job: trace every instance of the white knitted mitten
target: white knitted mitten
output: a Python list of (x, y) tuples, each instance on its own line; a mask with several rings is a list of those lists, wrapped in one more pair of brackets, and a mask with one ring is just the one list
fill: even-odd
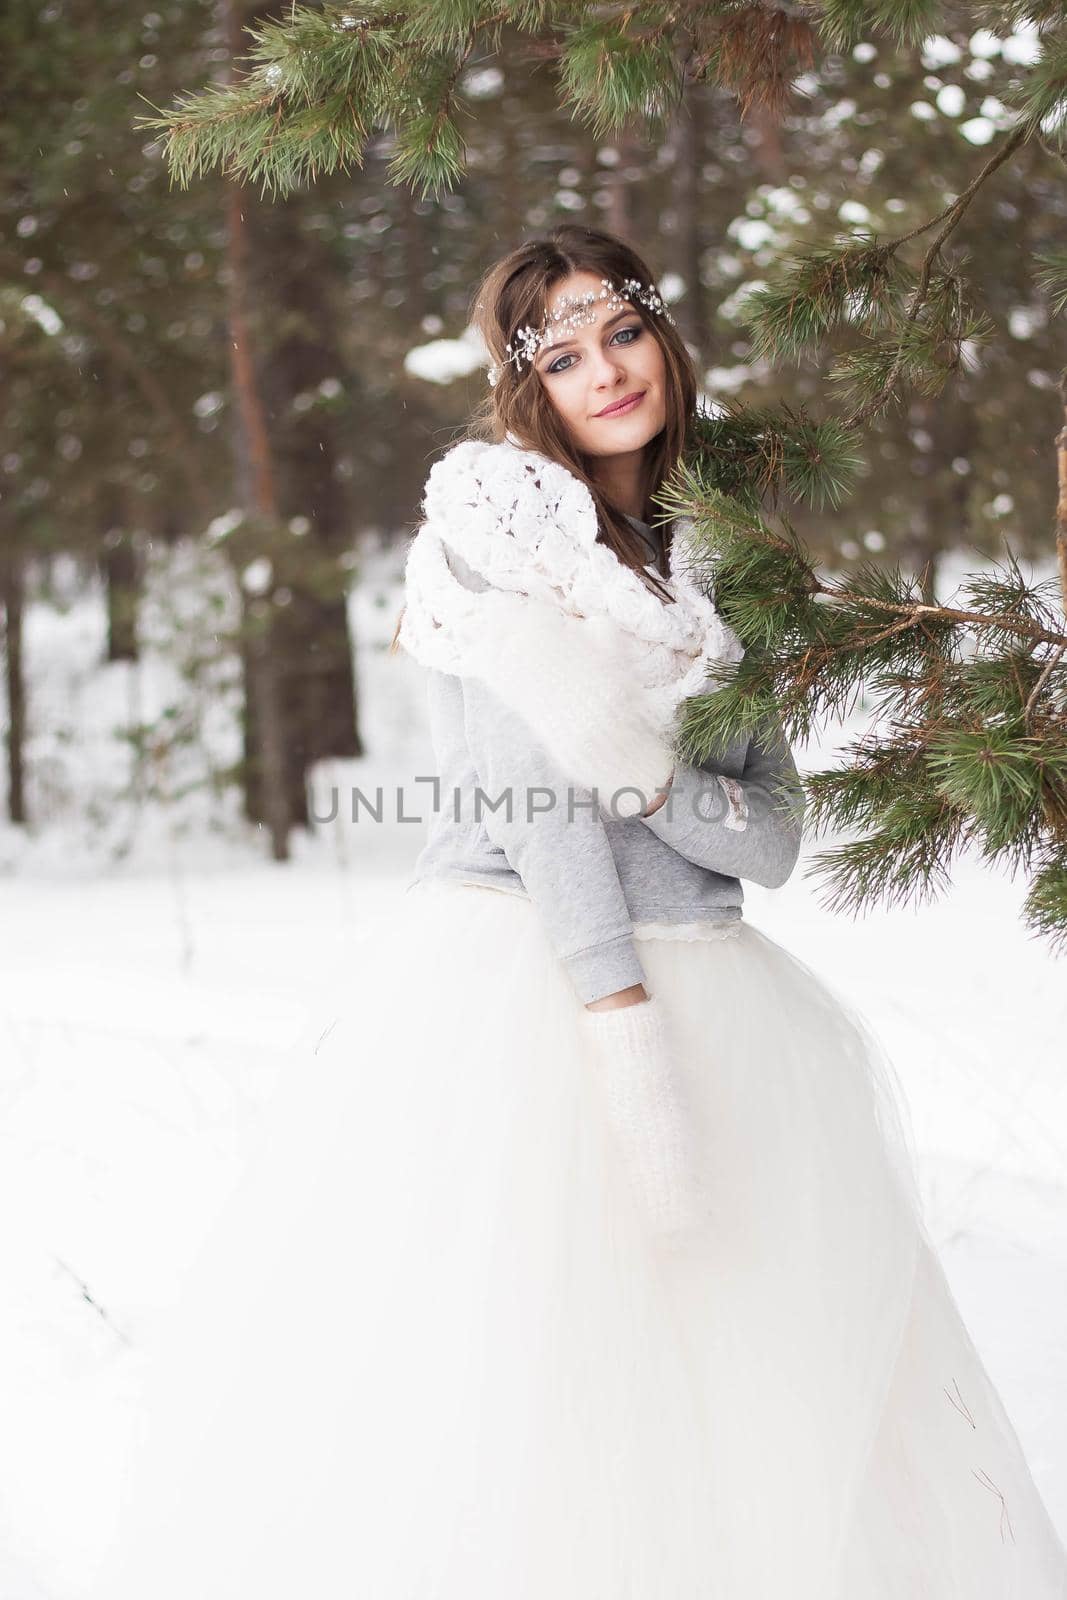
[(639, 678), (640, 648), (608, 618), (571, 616), (555, 605), (529, 597), (495, 591), (482, 596), (476, 635), (467, 642), (468, 667), (519, 713), (571, 782), (597, 791), (598, 804), (619, 818), (647, 810), (675, 767), (675, 760), (662, 719), (657, 716)]
[(680, 1241), (701, 1227), (707, 1220), (708, 1200), (700, 1175), (691, 1124), (681, 1099), (661, 1002), (655, 996), (646, 1001), (606, 1011), (583, 1010), (583, 1022), (592, 1051), (609, 1120), (630, 1179), (644, 1207), (654, 1233), (664, 1239)]

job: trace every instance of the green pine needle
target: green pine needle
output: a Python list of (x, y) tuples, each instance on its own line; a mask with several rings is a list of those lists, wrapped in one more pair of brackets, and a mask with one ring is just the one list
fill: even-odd
[(688, 698), (684, 703), (675, 746), (683, 759), (695, 765), (711, 757), (720, 758), (732, 746), (751, 738), (769, 721), (777, 716), (778, 708), (773, 689), (755, 656), (747, 656), (735, 664), (717, 664), (708, 672), (709, 690)]
[(986, 572), (968, 575), (961, 588), (960, 607), (992, 619), (984, 631), (992, 639), (1014, 644), (1017, 636), (997, 627), (993, 619), (998, 616), (1021, 617), (1051, 632), (1062, 632), (1063, 618), (1058, 602), (1060, 590), (1057, 578), (1032, 583), (1025, 578), (1014, 555), (1009, 549), (1001, 562), (992, 562)]
[(807, 827), (815, 834), (852, 829), (873, 830), (878, 826), (885, 811), (899, 800), (902, 788), (921, 779), (921, 748), (917, 741), (904, 736), (885, 740), (867, 734), (848, 745), (842, 753), (846, 760), (846, 765), (807, 775), (805, 782), (808, 795)]
[(1063, 849), (1048, 858), (1034, 877), (1022, 909), (1024, 922), (1037, 934), (1044, 936), (1058, 953), (1067, 954), (1067, 849)]
[(900, 46), (919, 45), (932, 34), (937, 32), (942, 10), (942, 0), (873, 0), (870, 9), (873, 21), (891, 35)]
[(564, 28), (564, 45), (558, 69), (565, 100), (574, 106), (597, 139), (616, 132), (630, 119), (642, 115), (650, 132), (664, 128), (681, 101), (685, 84), (670, 30), (648, 35), (632, 34), (627, 30), (627, 15), (586, 21)]
[(772, 282), (750, 293), (741, 304), (740, 317), (751, 333), (754, 359), (799, 360), (806, 350), (820, 343), (831, 331), (846, 325), (870, 331), (900, 309), (907, 276), (891, 247), (879, 244), (872, 235), (849, 235), (830, 244), (786, 257)]
[(1042, 780), (1041, 766), (1035, 758), (1040, 755), (1040, 741), (1015, 735), (1008, 730), (992, 728), (972, 733), (954, 727), (931, 738), (927, 752), (927, 763), (937, 791), (955, 807), (971, 814), (982, 828), (988, 853), (995, 854), (1040, 829)]
[(859, 41), (871, 22), (867, 0), (823, 0), (819, 22), (820, 30), (829, 48), (837, 52), (845, 52)]
[(401, 34), (408, 43), (435, 52), (454, 52), (462, 49), (474, 32), (484, 26), (489, 18), (499, 13), (499, 7), (486, 5), (484, 0), (405, 0)]
[(851, 490), (864, 462), (859, 435), (836, 417), (813, 421), (802, 408), (783, 403), (775, 407), (746, 406), (732, 396), (722, 402), (722, 413), (712, 418), (702, 413), (694, 424), (680, 480), (686, 492), (699, 499), (712, 488), (734, 499), (754, 514), (764, 497), (775, 503), (783, 492), (817, 509), (839, 505)]
[(790, 493), (816, 510), (839, 506), (851, 491), (864, 462), (859, 436), (840, 419), (830, 418), (820, 422), (798, 421), (783, 439), (783, 474)]
[(1067, 129), (1067, 37), (1062, 33), (1049, 33), (1044, 36), (1042, 55), (1028, 70), (1013, 93), (1006, 96), (1020, 111), (1025, 120), (1041, 128), (1046, 137), (1057, 137)]
[[(842, 384), (852, 405), (861, 404), (884, 393), (895, 368), (902, 381), (927, 398), (940, 394), (951, 376), (962, 366), (965, 348), (971, 351), (990, 340), (996, 330), (989, 316), (967, 305), (958, 278), (953, 274), (935, 274), (930, 291), (916, 319), (896, 317), (884, 337), (868, 340), (839, 358), (828, 375), (831, 381)], [(904, 401), (901, 384), (885, 395), (885, 404)]]
[(823, 0), (820, 26), (830, 48), (838, 52), (847, 50), (872, 29), (887, 31), (900, 45), (919, 44), (931, 34), (937, 32), (942, 9), (941, 0)]
[(398, 132), (395, 147), (387, 169), (391, 182), (406, 183), (414, 193), (418, 187), (419, 198), (436, 197), (442, 188), (449, 189), (465, 169), (465, 146), (456, 121), (443, 103), (428, 109), (409, 119)]
[(1053, 315), (1057, 315), (1067, 308), (1067, 251), (1052, 251), (1036, 254), (1035, 259), (1042, 264), (1042, 269), (1036, 273), (1035, 280), (1040, 288), (1050, 298)]
[(857, 916), (881, 904), (922, 904), (949, 887), (951, 857), (964, 838), (962, 819), (941, 799), (924, 804), (908, 793), (885, 811), (880, 828), (866, 838), (847, 842), (814, 855), (805, 876), (821, 877), (826, 887), (819, 900), (829, 911)]
[[(945, 675), (943, 703), (948, 714), (965, 726), (977, 723), (983, 727), (1011, 728), (1021, 725), (1026, 706), (1042, 672), (1044, 664), (1030, 649), (1015, 642), (1006, 644), (1003, 650), (991, 655), (976, 654), (954, 665)], [(1051, 694), (1056, 684), (1056, 676), (1054, 672), (1046, 682), (1046, 694)]]

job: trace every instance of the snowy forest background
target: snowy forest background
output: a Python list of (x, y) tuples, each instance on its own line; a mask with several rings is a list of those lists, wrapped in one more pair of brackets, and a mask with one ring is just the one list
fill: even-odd
[[(900, 229), (967, 185), (979, 151), (1012, 123), (1003, 96), (1036, 51), (1034, 28), (954, 29), (903, 51), (879, 36), (812, 64), (779, 120), (710, 84), (695, 84), (664, 141), (596, 137), (560, 108), (548, 73), (507, 55), (467, 68), (469, 170), (451, 192), (422, 200), (388, 181), (389, 138), (373, 140), (362, 168), (273, 199), (209, 174), (182, 190), (137, 118), (230, 69), (235, 10), (189, 0), (152, 10), (70, 0), (34, 7), (17, 0), (0, 17), (6, 111), (0, 134), (0, 582), (4, 620), (0, 1118), (4, 1301), (0, 1316), (0, 1600), (75, 1594), (80, 1570), (106, 1529), (109, 1486), (136, 1403), (138, 1369), (241, 1165), (270, 1092), (334, 1016), (380, 909), (403, 885), (422, 838), (431, 771), (420, 668), (386, 651), (399, 610), (403, 556), (430, 463), (458, 436), (485, 387), (484, 356), (464, 327), (471, 286), (493, 255), (557, 219), (585, 219), (631, 237), (649, 257), (702, 376), (702, 401), (812, 401), (826, 377), (817, 358), (783, 369), (755, 359), (738, 308), (785, 252), (831, 230)], [(781, 891), (746, 886), (746, 914), (830, 981), (877, 1029), (906, 1091), (933, 1233), (975, 1339), (1002, 1391), (1055, 1520), (1067, 1535), (1067, 994), (1064, 963), (1019, 927), (1023, 883), (966, 860), (950, 893), (927, 907), (884, 909), (857, 922), (828, 913), (802, 868)], [(1031, 146), (970, 210), (958, 234), (976, 295), (1000, 336), (936, 399), (914, 394), (877, 424), (858, 491), (835, 512), (795, 518), (811, 549), (835, 573), (876, 558), (926, 572), (927, 593), (947, 600), (963, 575), (1010, 549), (1035, 576), (1050, 576), (1064, 325), (1034, 286), (1031, 257), (1065, 238), (1064, 170)], [(267, 638), (278, 699), (285, 793), (265, 793), (250, 693)], [(331, 789), (403, 795), (405, 822), (327, 817)], [(863, 705), (796, 757), (814, 768), (866, 723)], [(252, 389), (268, 427), (251, 453), (240, 429)], [(254, 483), (269, 464), (279, 520), (258, 517)], [(231, 370), (234, 328), (247, 330), (255, 370)]]

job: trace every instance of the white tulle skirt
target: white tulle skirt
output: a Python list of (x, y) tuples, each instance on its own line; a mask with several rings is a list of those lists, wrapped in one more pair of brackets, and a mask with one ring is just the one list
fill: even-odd
[(189, 1293), (147, 1390), (125, 1504), (105, 1566), (90, 1580), (98, 1600), (805, 1600), (1064, 1600), (1067, 1562), (1006, 1414), (961, 1320), (923, 1226), (899, 1086), (862, 1024), (806, 966), (751, 925), (710, 943), (646, 937), (639, 947), (649, 986), (667, 1005), (715, 1203), (715, 1227), (681, 1252), (650, 1239), (606, 1124), (569, 981), (527, 899), (477, 887), (434, 883), (409, 888), (354, 956), (348, 990), (321, 1043), (293, 1066), (270, 1104), (256, 1157), (189, 1278)]

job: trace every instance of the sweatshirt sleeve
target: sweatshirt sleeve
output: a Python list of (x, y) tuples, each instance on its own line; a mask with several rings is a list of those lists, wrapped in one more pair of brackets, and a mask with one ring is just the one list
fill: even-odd
[(665, 801), (654, 813), (640, 817), (647, 827), (674, 850), (701, 867), (773, 888), (781, 886), (789, 878), (799, 857), (805, 800), (793, 757), (779, 725), (765, 736), (750, 740), (742, 772), (738, 778), (679, 762)]
[(479, 819), (519, 876), (542, 918), (551, 943), (565, 967), (578, 998), (585, 1004), (646, 980), (633, 937), (631, 918), (603, 820), (588, 790), (571, 784), (535, 740), (526, 722), (478, 678), (462, 676), (465, 734), (481, 788), (475, 798)]

